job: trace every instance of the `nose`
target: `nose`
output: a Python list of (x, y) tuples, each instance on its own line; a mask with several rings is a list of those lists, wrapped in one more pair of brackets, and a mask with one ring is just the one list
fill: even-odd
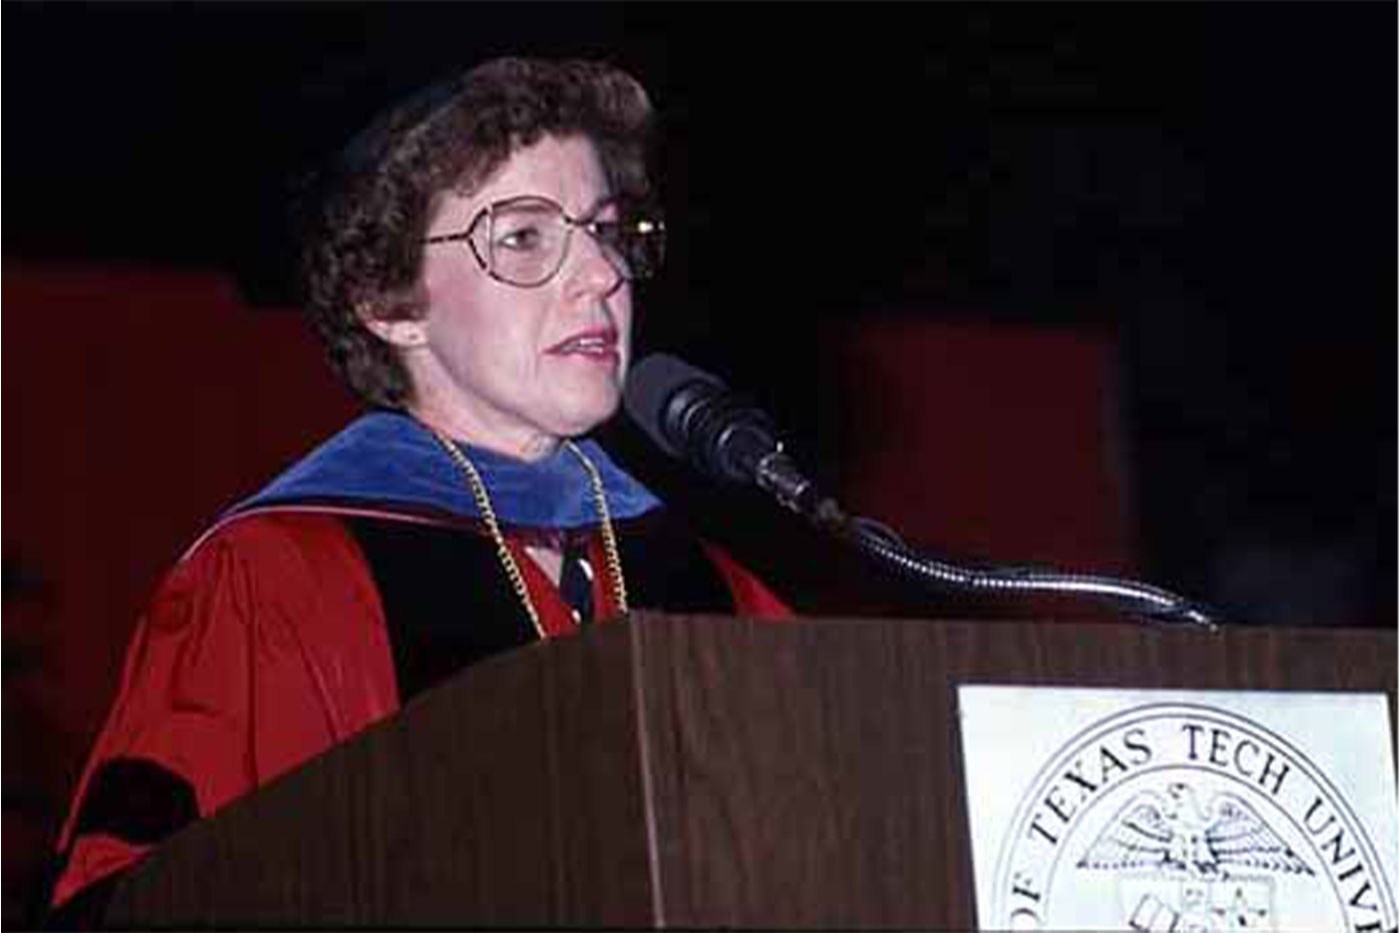
[(570, 282), (578, 288), (591, 294), (606, 296), (617, 290), (625, 280), (620, 257), (612, 256), (609, 250), (586, 228), (575, 231), (568, 261), (573, 268), (570, 272)]

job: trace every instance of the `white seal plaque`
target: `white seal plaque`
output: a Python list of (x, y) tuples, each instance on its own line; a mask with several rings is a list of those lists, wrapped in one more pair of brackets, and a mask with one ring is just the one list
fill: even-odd
[(1096, 930), (1196, 933), (1231, 930), (1388, 933), (1397, 926), (1397, 792), (1387, 706), (1384, 694), (1269, 691), (1179, 691), (962, 685), (957, 689), (979, 926), (984, 930)]

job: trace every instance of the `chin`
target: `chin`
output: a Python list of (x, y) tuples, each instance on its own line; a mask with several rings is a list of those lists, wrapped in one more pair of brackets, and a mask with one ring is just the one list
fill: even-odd
[(578, 405), (567, 412), (561, 420), (566, 427), (560, 436), (575, 437), (586, 434), (611, 419), (620, 407), (620, 393), (614, 392), (606, 398), (601, 398)]

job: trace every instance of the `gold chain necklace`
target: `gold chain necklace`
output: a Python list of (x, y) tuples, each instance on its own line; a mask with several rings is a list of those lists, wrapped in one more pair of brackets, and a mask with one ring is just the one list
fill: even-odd
[[(451, 439), (430, 425), (425, 426), (464, 474), (477, 506), (493, 540), (501, 564), (540, 639), (545, 639), (546, 635), (520, 569), (506, 542), (483, 480), (474, 464)], [(628, 600), (618, 547), (600, 475), (591, 460), (570, 440), (564, 439), (563, 444), (580, 462), (589, 476), (595, 507), (600, 520), (600, 527), (615, 603), (620, 613), (628, 612)]]

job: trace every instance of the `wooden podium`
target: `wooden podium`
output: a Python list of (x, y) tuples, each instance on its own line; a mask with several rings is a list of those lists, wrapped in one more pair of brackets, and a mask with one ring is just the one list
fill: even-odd
[(636, 613), (627, 624), (607, 624), (573, 638), (530, 646), (476, 666), (351, 741), (172, 838), (118, 885), (106, 921), (131, 927), (704, 927), (973, 928), (973, 886), (954, 688), (959, 683), (1387, 691), (1395, 733), (1396, 631), (1240, 628), (1215, 633), (1129, 624), (829, 620), (780, 623)]

